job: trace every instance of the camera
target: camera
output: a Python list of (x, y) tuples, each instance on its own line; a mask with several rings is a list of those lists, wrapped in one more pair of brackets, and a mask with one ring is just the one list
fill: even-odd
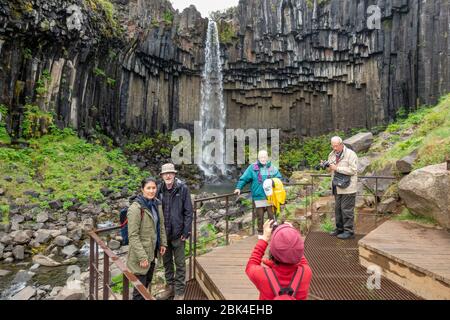
[(315, 170), (324, 170), (330, 167), (330, 163), (329, 161), (325, 161), (315, 166)]

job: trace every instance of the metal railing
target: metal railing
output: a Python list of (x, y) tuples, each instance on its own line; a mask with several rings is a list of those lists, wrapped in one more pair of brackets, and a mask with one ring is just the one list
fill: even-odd
[[(119, 230), (121, 226), (114, 226), (109, 228), (94, 230), (88, 233), (90, 240), (89, 281), (89, 300), (99, 300), (100, 280), (102, 276), (102, 300), (108, 300), (111, 295), (118, 299), (117, 295), (113, 291), (110, 284), (110, 269), (111, 263), (115, 265), (123, 275), (122, 284), (122, 300), (129, 300), (129, 285), (139, 292), (145, 300), (153, 300), (154, 298), (148, 290), (126, 266), (119, 256), (114, 253), (104, 242), (99, 235), (108, 232)], [(229, 223), (231, 215), (229, 214), (230, 204), (230, 198), (237, 197), (234, 193), (220, 195), (198, 199), (194, 199), (193, 208), (193, 212), (192, 235), (189, 239), (189, 250), (186, 258), (189, 262), (189, 280), (196, 278), (196, 262), (198, 242), (199, 238), (198, 233), (198, 226), (201, 222), (211, 220), (208, 218), (199, 221), (197, 211), (201, 208), (203, 204), (209, 201), (223, 199), (225, 200), (225, 206), (213, 209), (225, 209), (225, 213), (221, 219), (225, 219), (225, 234), (209, 240), (212, 241), (225, 238), (225, 245), (229, 245), (229, 240), (230, 232)], [(288, 183), (284, 185), (287, 187), (304, 187), (298, 190), (299, 194), (303, 193), (305, 200), (305, 210), (312, 213), (314, 201), (316, 180), (322, 178), (330, 178), (330, 175), (322, 174), (310, 174), (311, 182), (303, 183)], [(378, 180), (394, 180), (398, 179), (394, 177), (374, 176), (364, 176), (357, 179), (375, 179), (375, 209), (378, 214)], [(251, 234), (255, 235), (255, 222), (256, 220), (255, 207), (252, 200), (252, 211)], [(103, 249), (103, 268), (102, 273), (99, 269), (99, 248)], [(241, 192), (241, 195), (245, 195), (251, 192)]]

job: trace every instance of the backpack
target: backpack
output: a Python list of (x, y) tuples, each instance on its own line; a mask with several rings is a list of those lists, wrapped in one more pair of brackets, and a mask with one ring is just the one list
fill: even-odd
[(271, 186), (269, 182), (269, 185), (264, 190), (267, 196), (268, 202), (272, 204), (276, 209), (276, 213), (280, 213), (280, 211), (281, 205), (285, 204), (286, 198), (286, 191), (282, 182), (279, 178), (274, 178), (270, 179), (267, 179), (264, 183), (265, 185), (267, 180), (271, 181)]
[[(300, 265), (297, 269), (294, 274), (288, 287), (281, 288), (279, 281), (274, 272), (272, 268), (264, 268), (265, 273), (268, 280), (271, 288), (275, 296), (273, 300), (296, 300), (295, 297), (302, 281), (303, 276), (304, 272), (304, 267)], [(301, 268), (302, 269), (301, 274), (297, 271)]]
[[(123, 208), (120, 212), (120, 229), (122, 240), (122, 245), (128, 245), (129, 241), (128, 236), (128, 224), (127, 213), (129, 208), (127, 207), (125, 208)], [(141, 209), (141, 218), (142, 220), (144, 214), (144, 210), (142, 207)]]

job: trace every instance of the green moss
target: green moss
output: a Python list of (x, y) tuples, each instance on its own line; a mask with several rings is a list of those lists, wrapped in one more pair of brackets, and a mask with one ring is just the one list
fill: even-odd
[[(414, 151), (418, 151), (418, 158), (414, 164), (414, 169), (422, 168), (426, 166), (445, 162), (446, 157), (450, 155), (450, 95), (443, 96), (438, 105), (434, 107), (421, 107), (416, 112), (406, 115), (400, 110), (397, 121), (388, 126), (386, 131), (390, 133), (394, 132), (398, 133), (389, 140), (396, 143), (370, 166), (372, 170), (378, 170), (390, 165), (394, 165), (396, 161), (408, 155)], [(407, 131), (413, 133), (401, 142), (400, 136)], [(379, 145), (381, 141), (376, 141), (374, 145)]]
[(37, 82), (36, 81), (36, 86), (35, 90), (37, 95), (37, 97), (42, 97), (47, 93), (48, 89), (48, 85), (49, 85), (51, 81), (51, 77), (50, 72), (48, 69), (44, 69), (42, 73)]
[[(55, 191), (49, 195), (49, 199), (44, 201), (38, 199), (30, 198), (30, 203), (39, 203), (41, 207), (46, 207), (50, 199), (61, 199), (64, 203), (64, 207), (69, 207), (73, 198), (85, 203), (91, 201), (100, 201), (105, 200), (100, 192), (100, 188), (107, 187), (116, 192), (126, 187), (130, 190), (137, 190), (141, 180), (150, 173), (139, 170), (136, 166), (129, 165), (126, 158), (120, 149), (115, 149), (108, 151), (103, 146), (86, 142), (78, 137), (73, 130), (69, 129), (60, 130), (55, 127), (50, 134), (29, 140), (30, 147), (25, 149), (15, 149), (8, 147), (0, 147), (0, 172), (13, 178), (12, 182), (2, 181), (2, 185), (8, 192), (8, 196), (15, 198), (23, 197), (23, 191), (32, 190), (44, 195), (47, 189), (51, 189)], [(104, 171), (110, 165), (113, 169), (113, 175), (106, 177)], [(16, 184), (17, 177), (25, 177), (27, 182), (23, 184)]]
[(237, 37), (236, 31), (231, 23), (225, 21), (221, 21), (218, 25), (219, 41), (223, 44), (231, 44), (235, 42), (238, 38)]
[(41, 111), (39, 107), (34, 105), (27, 104), (25, 106), (24, 119), (22, 123), (22, 136), (26, 139), (39, 137), (44, 135), (50, 132), (53, 126), (53, 117), (52, 113)]
[(407, 208), (405, 208), (400, 215), (393, 217), (394, 220), (401, 221), (409, 221), (416, 222), (429, 225), (438, 225), (435, 219), (428, 217), (419, 215), (415, 215), (410, 212)]
[(97, 67), (95, 69), (94, 67), (93, 73), (98, 77), (104, 77), (105, 79), (106, 75), (106, 74), (104, 70)]
[(166, 10), (163, 15), (163, 21), (167, 24), (172, 25), (174, 17), (173, 13), (171, 11), (167, 10)]

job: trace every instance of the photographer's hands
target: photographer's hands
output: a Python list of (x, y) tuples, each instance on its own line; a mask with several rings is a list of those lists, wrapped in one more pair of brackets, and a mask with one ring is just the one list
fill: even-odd
[(263, 232), (262, 239), (267, 242), (271, 241), (270, 240), (273, 229), (273, 226), (274, 220), (267, 220), (264, 225), (263, 228)]

